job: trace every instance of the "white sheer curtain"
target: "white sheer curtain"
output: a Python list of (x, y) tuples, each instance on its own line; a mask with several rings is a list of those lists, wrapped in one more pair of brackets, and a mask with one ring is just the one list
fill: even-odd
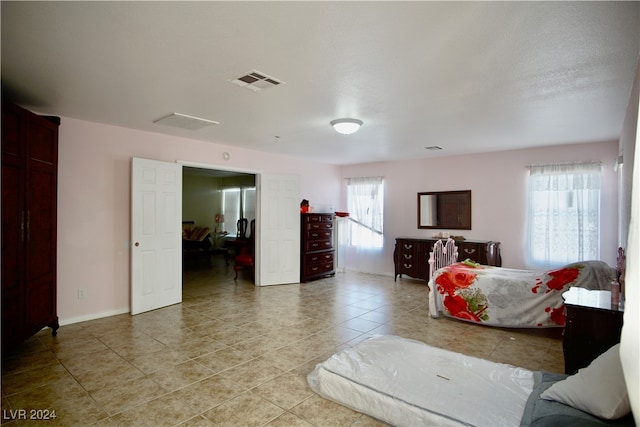
[(237, 187), (223, 189), (222, 206), (222, 210), (225, 217), (224, 230), (232, 234), (237, 234), (237, 222), (240, 217), (247, 218), (249, 222), (256, 217), (256, 187), (247, 187), (243, 188)]
[(239, 210), (241, 191), (240, 193), (240, 188), (230, 188), (223, 190), (222, 210), (225, 218), (224, 226), (224, 230), (233, 235), (237, 234), (237, 223), (240, 214)]
[(381, 248), (383, 244), (383, 177), (378, 176), (376, 177), (360, 177), (347, 179), (347, 202), (351, 225), (350, 230), (350, 245), (366, 248)]
[(254, 187), (243, 188), (243, 216), (248, 219), (249, 223), (256, 218), (256, 188)]
[(535, 266), (554, 267), (582, 260), (599, 259), (600, 185), (601, 164), (596, 162), (538, 165), (530, 166), (528, 219), (529, 251), (530, 262)]

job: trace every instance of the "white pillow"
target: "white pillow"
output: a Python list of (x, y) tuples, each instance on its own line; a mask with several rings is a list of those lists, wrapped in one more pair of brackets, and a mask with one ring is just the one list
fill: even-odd
[(619, 344), (616, 344), (593, 361), (588, 367), (581, 369), (575, 374), (552, 385), (539, 396), (543, 399), (556, 401), (605, 419), (616, 419), (630, 413), (630, 403), (621, 365), (619, 353)]

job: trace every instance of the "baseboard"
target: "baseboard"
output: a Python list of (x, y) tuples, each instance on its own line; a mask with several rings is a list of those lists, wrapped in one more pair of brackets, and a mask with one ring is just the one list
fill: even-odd
[(59, 320), (59, 324), (62, 326), (88, 321), (112, 316), (116, 315), (125, 314), (130, 312), (129, 308), (121, 308), (123, 309), (112, 310), (104, 312), (98, 313), (93, 313), (88, 315), (71, 318), (61, 319)]

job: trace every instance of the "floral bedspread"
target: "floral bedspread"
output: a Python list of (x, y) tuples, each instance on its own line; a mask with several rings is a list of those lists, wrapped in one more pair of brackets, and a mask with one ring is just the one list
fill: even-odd
[(471, 322), (494, 326), (511, 327), (564, 327), (565, 320), (562, 293), (574, 286), (582, 287), (587, 289), (606, 290), (610, 289), (610, 282), (615, 276), (615, 269), (600, 261), (586, 261), (570, 264), (557, 270), (543, 271), (522, 270), (480, 265), (476, 266), (458, 263), (437, 270), (429, 283), (429, 309), (432, 317), (439, 317), (440, 314)]

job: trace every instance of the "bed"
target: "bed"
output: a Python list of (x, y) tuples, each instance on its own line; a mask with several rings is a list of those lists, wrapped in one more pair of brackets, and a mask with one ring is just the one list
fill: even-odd
[[(390, 424), (400, 426), (481, 426), (634, 425), (616, 345), (586, 368), (573, 376), (534, 371), (472, 357), (427, 345), (417, 341), (389, 335), (378, 335), (365, 340), (352, 347), (342, 350), (316, 366), (308, 376), (309, 385), (319, 395)], [(586, 391), (595, 391), (590, 395)]]
[(616, 278), (616, 269), (601, 261), (588, 261), (573, 263), (559, 269), (546, 271), (522, 270), (482, 265), (467, 261), (452, 264), (435, 271), (429, 283), (429, 309), (432, 317), (446, 316), (470, 322), (493, 326), (520, 328), (562, 327), (565, 323), (562, 294), (571, 287), (575, 286), (593, 290), (609, 290), (611, 281)]
[(182, 221), (182, 232), (183, 256), (202, 256), (209, 257), (211, 245), (209, 238), (211, 229), (208, 227), (204, 227), (196, 226), (194, 221)]

